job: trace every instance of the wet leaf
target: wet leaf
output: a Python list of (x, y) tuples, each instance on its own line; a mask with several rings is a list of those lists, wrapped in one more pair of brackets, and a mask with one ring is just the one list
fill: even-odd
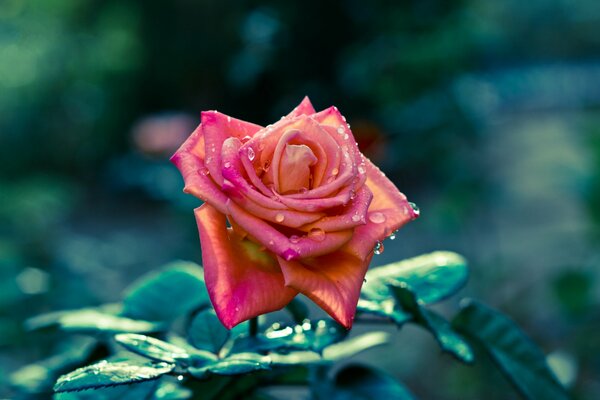
[(392, 297), (388, 288), (389, 283), (398, 283), (402, 282), (408, 284), (416, 294), (418, 298), (426, 304), (435, 303), (452, 295), (464, 286), (468, 277), (467, 263), (463, 257), (456, 253), (444, 251), (438, 251), (372, 269), (366, 275), (366, 280), (361, 291), (361, 297), (367, 300), (376, 301), (383, 301)]
[(152, 380), (170, 372), (174, 369), (175, 365), (164, 363), (152, 363), (142, 364), (131, 361), (110, 363), (106, 361), (101, 362), (78, 369), (59, 378), (54, 387), (54, 392), (65, 392), (89, 389), (94, 389), (119, 385), (137, 383)]
[(153, 321), (169, 321), (188, 313), (201, 306), (210, 304), (204, 281), (202, 268), (198, 265), (190, 262), (177, 261), (169, 264), (161, 270), (142, 277), (126, 290), (123, 314), (132, 318), (138, 318)]
[(390, 286), (392, 293), (400, 305), (405, 311), (410, 313), (414, 322), (426, 329), (432, 334), (442, 350), (450, 354), (460, 361), (470, 364), (474, 361), (474, 354), (469, 344), (456, 332), (452, 328), (449, 321), (438, 314), (421, 306), (414, 293), (404, 284), (400, 286)]
[(164, 341), (148, 336), (136, 334), (119, 334), (115, 336), (115, 340), (124, 347), (133, 352), (143, 356), (157, 361), (161, 361), (169, 363), (173, 363), (188, 364), (190, 356), (184, 349)]
[(240, 353), (212, 363), (199, 368), (191, 367), (189, 369), (190, 374), (195, 377), (201, 379), (210, 376), (211, 374), (228, 376), (229, 375), (237, 375), (244, 374), (255, 371), (269, 369), (272, 361), (268, 356), (264, 356), (256, 353)]
[(462, 309), (453, 320), (453, 327), (471, 339), (481, 344), (502, 372), (522, 395), (529, 399), (542, 399), (546, 400), (563, 399), (568, 399), (569, 397), (547, 365), (545, 355), (535, 343), (511, 320), (506, 316), (495, 310), (475, 301), (465, 301)]

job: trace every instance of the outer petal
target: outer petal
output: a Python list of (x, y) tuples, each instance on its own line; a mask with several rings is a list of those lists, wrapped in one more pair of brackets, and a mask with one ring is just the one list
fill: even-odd
[(361, 288), (371, 257), (360, 259), (344, 251), (338, 251), (327, 255), (310, 259), (295, 261), (287, 261), (278, 257), (279, 263), (285, 278), (285, 284), (297, 290), (312, 300), (347, 329), (351, 328), (356, 310)]
[(216, 111), (208, 111), (201, 114), (202, 123), (205, 145), (205, 164), (216, 183), (220, 185), (224, 182), (221, 173), (221, 159), (220, 154), (223, 143), (228, 137), (235, 137), (241, 140), (245, 137), (253, 137), (262, 127), (254, 124), (230, 117)]
[(221, 191), (211, 178), (208, 170), (204, 165), (204, 138), (200, 124), (189, 138), (183, 144), (171, 158), (171, 162), (175, 164), (182, 174), (185, 183), (184, 192), (191, 194), (213, 205), (222, 212), (226, 212), (224, 205), (227, 198)]
[(209, 205), (205, 204), (195, 210), (200, 235), (206, 283), (211, 301), (220, 320), (229, 329), (241, 322), (265, 313), (275, 311), (280, 309), (290, 302), (297, 293), (294, 289), (284, 287), (284, 279), (276, 260), (268, 253), (259, 251), (257, 245), (236, 235), (232, 229), (227, 229), (225, 216)]
[(401, 193), (391, 181), (374, 165), (369, 160), (365, 158), (365, 165), (367, 177), (366, 184), (373, 193), (373, 199), (368, 209), (367, 224), (360, 226), (355, 229), (353, 237), (346, 247), (352, 250), (354, 254), (361, 258), (365, 258), (371, 253), (376, 242), (384, 239), (406, 223), (418, 217), (408, 202), (405, 195)]
[(309, 96), (305, 96), (300, 104), (289, 114), (288, 114), (287, 118), (293, 118), (302, 115), (310, 115), (315, 113), (316, 112), (308, 97)]

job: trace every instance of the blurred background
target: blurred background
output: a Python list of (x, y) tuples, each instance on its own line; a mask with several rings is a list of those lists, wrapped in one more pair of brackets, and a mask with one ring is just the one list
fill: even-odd
[[(600, 399), (600, 67), (600, 9), (597, 0), (513, 0), (497, 1), (455, 0), (300, 2), (259, 1), (1, 0), (0, 13), (0, 389), (17, 368), (53, 353), (57, 338), (24, 333), (23, 320), (38, 313), (118, 301), (124, 287), (140, 275), (173, 259), (202, 260), (192, 210), (200, 202), (181, 193), (183, 179), (167, 159), (198, 123), (200, 111), (211, 109), (264, 125), (287, 113), (307, 94), (318, 110), (335, 104), (348, 119), (361, 148), (422, 209), (421, 218), (402, 230), (395, 241), (386, 241), (384, 253), (374, 258), (373, 266), (439, 249), (458, 251), (468, 257), (473, 275), (463, 295), (476, 297), (512, 316), (544, 350), (578, 399)], [(442, 354), (429, 336), (409, 327), (395, 334), (394, 346), (373, 351), (363, 357), (404, 381), (422, 399), (515, 398), (507, 383), (489, 368), (464, 367)], [(457, 308), (452, 302), (440, 310), (450, 314)]]

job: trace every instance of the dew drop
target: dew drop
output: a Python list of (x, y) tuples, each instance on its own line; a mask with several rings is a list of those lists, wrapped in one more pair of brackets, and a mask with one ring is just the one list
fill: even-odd
[(308, 234), (308, 237), (315, 241), (322, 242), (325, 238), (325, 232), (320, 228), (312, 228)]
[(251, 141), (251, 136), (247, 135), (248, 136), (244, 136), (241, 140), (242, 143), (245, 143), (249, 141), (250, 139)]
[(340, 135), (344, 133), (345, 129), (343, 125), (340, 125), (337, 129), (338, 134), (340, 134)]
[(420, 214), (420, 210), (418, 206), (414, 203), (412, 202), (407, 203), (409, 204), (412, 209), (415, 216), (418, 217)]
[(247, 151), (247, 155), (249, 160), (252, 161), (255, 159), (255, 153), (253, 148), (251, 147), (249, 147)]
[(231, 162), (225, 162), (224, 164), (224, 168), (231, 168)]
[(344, 136), (344, 138), (346, 141), (349, 137), (350, 136), (346, 133)]
[(343, 121), (346, 121), (346, 119), (343, 115), (342, 117)]
[(290, 241), (290, 242), (295, 244), (299, 242), (300, 241), (300, 237), (296, 235), (292, 235), (292, 237), (291, 235), (289, 239)]
[(332, 175), (337, 175), (339, 173), (339, 169), (338, 168), (334, 168), (331, 172)]
[(396, 239), (396, 235), (398, 231), (396, 230), (392, 232), (389, 237), (390, 240), (394, 240)]
[(357, 195), (355, 191), (351, 191), (350, 194), (350, 198), (351, 200), (355, 199)]
[(374, 223), (377, 224), (379, 224), (385, 222), (386, 218), (386, 217), (383, 213), (379, 212), (374, 212), (369, 214), (369, 220)]
[(231, 122), (231, 117), (229, 116), (228, 115), (227, 120), (228, 123)]
[(275, 218), (276, 222), (280, 223), (284, 221), (285, 217), (282, 213), (277, 213), (279, 214), (276, 214)]
[(374, 248), (374, 254), (379, 255), (383, 253), (384, 251), (384, 246), (382, 242), (378, 241), (377, 241)]
[(358, 171), (360, 174), (364, 174), (366, 171), (363, 165), (359, 165), (358, 170)]
[(361, 220), (361, 216), (357, 214), (354, 214), (351, 219), (353, 220), (351, 221), (357, 222)]
[(299, 193), (303, 194), (307, 192), (308, 192), (308, 189), (306, 187), (302, 187), (299, 189)]
[(210, 171), (205, 167), (203, 167), (198, 170), (198, 173), (204, 176), (205, 176), (209, 175)]
[(178, 375), (177, 378), (178, 381), (183, 381), (184, 378), (183, 375)]

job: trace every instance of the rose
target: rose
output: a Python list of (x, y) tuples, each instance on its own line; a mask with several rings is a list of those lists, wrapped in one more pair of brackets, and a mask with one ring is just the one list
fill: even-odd
[(222, 323), (229, 328), (247, 319), (282, 308), (299, 293), (306, 295), (346, 328), (351, 327), (364, 277), (373, 254), (374, 246), (417, 215), (404, 196), (384, 174), (360, 153), (348, 124), (335, 106), (316, 113), (307, 97), (296, 109), (276, 123), (265, 128), (212, 111), (202, 112), (201, 123), (171, 159), (185, 179), (185, 191), (205, 201), (195, 212), (200, 236), (207, 289), (216, 312)]

